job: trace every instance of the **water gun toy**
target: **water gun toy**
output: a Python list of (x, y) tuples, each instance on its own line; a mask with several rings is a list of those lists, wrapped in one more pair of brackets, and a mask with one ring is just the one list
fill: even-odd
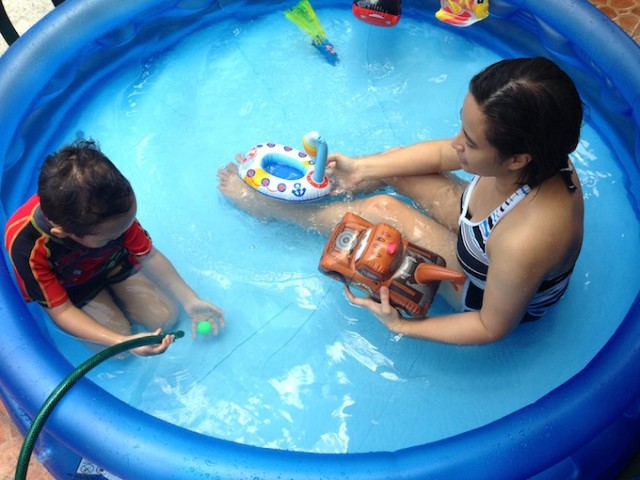
[(349, 211), (334, 228), (324, 249), (319, 265), (319, 270), (330, 277), (363, 291), (376, 300), (380, 301), (379, 292), (381, 286), (388, 286), (390, 295), (390, 303), (412, 318), (425, 318), (442, 279), (456, 284), (462, 284), (467, 280), (465, 275), (445, 267), (445, 260), (435, 253), (407, 241), (395, 227), (382, 223), (375, 225)]
[(401, 0), (354, 0), (352, 6), (352, 12), (355, 17), (366, 23), (378, 26), (389, 27), (395, 26), (399, 22), (401, 11)]
[(320, 52), (331, 65), (335, 66), (339, 61), (337, 53), (332, 44), (328, 41), (323, 28), (313, 8), (308, 0), (302, 0), (292, 8), (285, 11), (285, 17), (297, 25), (311, 37), (313, 46)]
[(489, 0), (441, 0), (441, 9), (435, 15), (437, 19), (444, 22), (455, 26), (464, 27), (469, 26), (485, 18), (489, 15)]

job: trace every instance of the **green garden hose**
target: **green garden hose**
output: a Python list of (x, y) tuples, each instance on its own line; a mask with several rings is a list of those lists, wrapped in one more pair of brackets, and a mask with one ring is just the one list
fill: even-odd
[(184, 331), (178, 331), (140, 337), (117, 344), (109, 347), (90, 358), (73, 370), (55, 389), (44, 403), (32, 423), (24, 439), (16, 467), (15, 480), (25, 480), (29, 462), (36, 440), (46, 421), (58, 403), (77, 381), (102, 362), (125, 351), (147, 345), (158, 344), (168, 335), (173, 335), (176, 339), (184, 336)]

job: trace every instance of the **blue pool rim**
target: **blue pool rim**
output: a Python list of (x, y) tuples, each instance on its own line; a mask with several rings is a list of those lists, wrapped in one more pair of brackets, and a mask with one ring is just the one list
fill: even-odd
[[(37, 447), (39, 458), (57, 478), (72, 478), (82, 457), (124, 479), (155, 478), (288, 479), (292, 478), (407, 479), (442, 478), (600, 478), (617, 473), (640, 444), (640, 298), (638, 294), (615, 334), (581, 372), (536, 402), (487, 425), (446, 439), (393, 452), (350, 454), (315, 454), (257, 448), (201, 435), (161, 421), (121, 402), (86, 379), (79, 382), (67, 395), (49, 419)], [(83, 47), (115, 30), (124, 37), (149, 15), (175, 8), (198, 10), (213, 2), (205, 0), (132, 0), (124, 3), (111, 0), (68, 0), (12, 46), (0, 61), (0, 159), (10, 158), (24, 141), (38, 140), (21, 137), (26, 129), (21, 123), (43, 90), (53, 88), (47, 83), (58, 67), (83, 51)], [(640, 49), (629, 37), (584, 0), (491, 0), (491, 13), (517, 23), (535, 34), (552, 54), (583, 63), (598, 82), (619, 92), (614, 106), (620, 114), (635, 126), (635, 138), (640, 138)], [(0, 286), (0, 392), (22, 432), (52, 390), (73, 368), (66, 359), (50, 344), (16, 290), (5, 262), (0, 262), (3, 282)], [(638, 164), (628, 164), (629, 182), (638, 192)], [(640, 142), (632, 146), (629, 163), (640, 159)], [(432, 1), (422, 8), (437, 10), (437, 2)], [(7, 206), (2, 205), (1, 218), (6, 222)]]

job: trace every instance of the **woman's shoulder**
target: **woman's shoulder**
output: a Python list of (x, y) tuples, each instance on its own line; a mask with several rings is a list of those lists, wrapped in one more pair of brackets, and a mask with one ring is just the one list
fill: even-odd
[(545, 181), (545, 182), (529, 194), (530, 198), (528, 213), (532, 216), (530, 220), (552, 225), (560, 221), (560, 226), (575, 225), (582, 225), (584, 213), (584, 204), (582, 190), (578, 181), (574, 183), (575, 188), (571, 189), (561, 175), (557, 175)]
[(552, 182), (547, 181), (539, 187), (531, 190), (518, 209), (504, 219), (504, 228), (497, 232), (493, 251), (509, 252), (510, 257), (527, 257), (532, 260), (547, 264), (551, 270), (562, 269), (574, 262), (582, 244), (583, 234), (583, 214), (584, 210), (581, 189), (570, 192), (563, 180), (554, 178)]

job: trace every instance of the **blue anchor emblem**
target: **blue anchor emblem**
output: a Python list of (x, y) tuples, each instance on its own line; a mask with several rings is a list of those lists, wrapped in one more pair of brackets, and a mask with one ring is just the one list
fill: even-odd
[(306, 188), (302, 187), (301, 183), (297, 182), (295, 184), (294, 182), (294, 187), (292, 190), (292, 194), (296, 196), (296, 197), (300, 197), (304, 196), (306, 192)]

